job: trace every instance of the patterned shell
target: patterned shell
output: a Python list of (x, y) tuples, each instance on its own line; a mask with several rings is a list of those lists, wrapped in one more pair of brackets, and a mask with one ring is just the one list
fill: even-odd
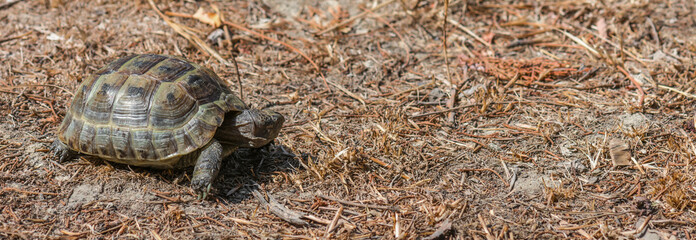
[(78, 88), (71, 106), (58, 130), (58, 138), (72, 149), (84, 154), (93, 155), (117, 162), (147, 166), (171, 166), (177, 163), (179, 157), (195, 151), (204, 146), (212, 139), (217, 128), (223, 122), (225, 113), (245, 109), (245, 104), (231, 92), (214, 72), (207, 68), (177, 57), (147, 54), (126, 56), (110, 63), (85, 80)]

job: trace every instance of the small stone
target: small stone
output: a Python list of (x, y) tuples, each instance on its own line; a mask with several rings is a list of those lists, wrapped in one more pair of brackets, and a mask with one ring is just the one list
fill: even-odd
[(436, 88), (432, 89), (428, 96), (429, 101), (432, 102), (437, 102), (441, 100), (442, 98), (446, 96), (446, 94), (444, 91), (439, 88)]
[(631, 115), (626, 114), (622, 115), (619, 118), (621, 122), (623, 131), (632, 132), (635, 130), (644, 130), (648, 128), (649, 126), (648, 118), (644, 115), (640, 113), (629, 114)]

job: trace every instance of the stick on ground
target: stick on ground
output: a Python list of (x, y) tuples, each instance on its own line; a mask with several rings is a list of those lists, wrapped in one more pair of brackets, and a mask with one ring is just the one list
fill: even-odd
[(270, 212), (287, 222), (288, 222), (294, 225), (303, 226), (308, 225), (308, 223), (301, 219), (302, 215), (285, 207), (284, 205), (280, 204), (270, 195), (268, 195), (268, 202), (265, 198), (258, 190), (254, 189), (252, 193), (259, 203), (264, 206), (268, 208)]

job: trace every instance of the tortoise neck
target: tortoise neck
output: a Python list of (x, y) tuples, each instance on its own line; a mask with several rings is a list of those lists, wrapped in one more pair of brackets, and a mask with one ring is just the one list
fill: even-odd
[(222, 148), (222, 152), (221, 157), (224, 158), (225, 158), (231, 155), (237, 148), (237, 147), (231, 144), (226, 144), (222, 142), (221, 141)]

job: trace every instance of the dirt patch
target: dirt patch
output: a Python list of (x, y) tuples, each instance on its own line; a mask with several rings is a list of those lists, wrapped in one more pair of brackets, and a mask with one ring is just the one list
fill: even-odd
[(90, 203), (93, 201), (97, 200), (103, 189), (101, 185), (82, 184), (75, 187), (73, 191), (68, 200), (68, 208), (73, 208), (80, 207), (84, 204)]

